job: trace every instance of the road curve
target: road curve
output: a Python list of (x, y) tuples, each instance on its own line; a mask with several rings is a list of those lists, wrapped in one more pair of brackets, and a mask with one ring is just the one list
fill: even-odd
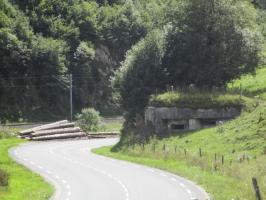
[(29, 143), (20, 146), (14, 149), (10, 150), (10, 154), (15, 160), (33, 171), (38, 173), (55, 186), (56, 190), (53, 200), (204, 200), (208, 199), (206, 193), (199, 187), (193, 183), (181, 177), (159, 170), (135, 164), (108, 158), (91, 153), (90, 149), (94, 148), (114, 144), (118, 139), (101, 139), (99, 140), (86, 140), (64, 141), (38, 142)]

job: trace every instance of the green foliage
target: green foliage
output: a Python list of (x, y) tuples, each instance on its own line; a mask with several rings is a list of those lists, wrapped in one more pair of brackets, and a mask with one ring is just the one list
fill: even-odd
[(171, 85), (183, 86), (187, 86), (191, 84), (195, 84), (200, 87), (224, 86), (229, 81), (240, 76), (243, 73), (253, 72), (258, 65), (258, 52), (260, 49), (260, 32), (258, 26), (256, 26), (256, 20), (257, 14), (255, 9), (250, 6), (248, 2), (238, 2), (223, 0), (219, 1), (215, 0), (188, 0), (184, 10), (182, 17), (175, 20), (172, 32), (169, 34), (167, 50), (163, 60), (163, 64), (167, 69), (169, 73), (169, 81)]
[(158, 95), (154, 95), (152, 96), (150, 101), (150, 105), (157, 106), (175, 106), (185, 108), (216, 108), (237, 107), (243, 107), (252, 102), (252, 100), (245, 97), (241, 97), (240, 95), (232, 94), (224, 92), (214, 92), (198, 91), (194, 90), (196, 91), (180, 92), (169, 92)]
[(163, 31), (156, 30), (148, 34), (146, 38), (142, 40), (130, 50), (127, 54), (126, 59), (122, 64), (122, 66), (116, 75), (116, 83), (120, 91), (122, 99), (122, 104), (127, 113), (134, 117), (135, 117), (136, 113), (141, 113), (146, 104), (147, 104), (149, 95), (155, 92), (157, 88), (159, 89), (163, 87), (165, 83), (165, 76), (164, 69), (161, 64), (162, 57), (164, 56), (165, 42), (165, 38), (167, 33), (167, 29)]
[(146, 28), (138, 10), (135, 5), (132, 1), (126, 1), (123, 6), (105, 7), (101, 9), (100, 18), (100, 30), (101, 34), (105, 41), (112, 49), (113, 55), (121, 61), (123, 60), (126, 52), (128, 50), (143, 37), (146, 35)]
[[(83, 107), (96, 107), (101, 113), (110, 114), (121, 110), (118, 93), (113, 91), (109, 77), (113, 77), (120, 64), (138, 66), (133, 70), (129, 70), (133, 77), (128, 81), (129, 85), (123, 89), (125, 93), (122, 99), (127, 111), (132, 110), (132, 116), (147, 104), (148, 95), (156, 91), (164, 89), (166, 84), (177, 85), (187, 85), (191, 83), (196, 83), (200, 85), (213, 85), (211, 81), (219, 82), (215, 85), (220, 85), (242, 73), (252, 71), (257, 62), (256, 55), (259, 54), (262, 63), (265, 56), (265, 49), (261, 51), (256, 44), (260, 43), (265, 46), (265, 41), (260, 41), (261, 35), (265, 36), (265, 11), (258, 6), (253, 7), (249, 1), (215, 1), (153, 0), (89, 0), (70, 1), (56, 0), (0, 0), (0, 66), (0, 96), (1, 122), (7, 119), (16, 120), (20, 118), (38, 120), (36, 116), (43, 120), (48, 119), (58, 119), (66, 116), (68, 107), (67, 74), (72, 73), (74, 81), (73, 103), (75, 113), (79, 112)], [(126, 90), (133, 90), (133, 96), (139, 96), (135, 104), (133, 99), (126, 99)], [(124, 64), (130, 61), (130, 55), (132, 51), (141, 52), (130, 64)], [(165, 40), (151, 35), (160, 34), (155, 32), (161, 32)], [(214, 2), (214, 13), (210, 6)], [(206, 79), (206, 74), (214, 79)], [(144, 50), (137, 50), (135, 45)], [(150, 68), (157, 68), (152, 73)], [(163, 40), (160, 45), (157, 40)], [(207, 44), (212, 39), (212, 45)], [(165, 34), (164, 27), (168, 27)], [(135, 89), (133, 83), (137, 83)]]
[(88, 132), (91, 131), (97, 131), (99, 129), (100, 123), (100, 117), (99, 112), (94, 109), (95, 108), (84, 108), (86, 109), (82, 109), (81, 113), (76, 115), (77, 122), (76, 120), (77, 125), (81, 127), (83, 130)]

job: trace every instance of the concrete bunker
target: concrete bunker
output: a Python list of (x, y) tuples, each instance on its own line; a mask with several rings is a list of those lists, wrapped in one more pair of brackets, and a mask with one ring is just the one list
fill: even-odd
[(188, 108), (168, 107), (159, 107), (149, 106), (145, 111), (145, 124), (152, 125), (154, 130), (156, 134), (163, 135), (168, 134), (174, 132), (179, 132), (195, 130), (215, 126), (224, 122), (235, 118), (241, 114), (241, 108), (229, 107), (225, 108), (197, 109)]

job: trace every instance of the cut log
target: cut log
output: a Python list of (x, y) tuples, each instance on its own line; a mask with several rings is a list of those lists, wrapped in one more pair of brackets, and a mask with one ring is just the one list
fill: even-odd
[(32, 133), (31, 134), (32, 137), (36, 137), (48, 135), (62, 134), (66, 133), (70, 133), (81, 132), (81, 129), (78, 127), (73, 127), (75, 128), (71, 128), (55, 129), (47, 130), (35, 131)]
[(63, 124), (58, 124), (48, 127), (44, 128), (40, 130), (32, 130), (34, 131), (29, 134), (26, 135), (31, 135), (33, 133), (38, 131), (51, 130), (59, 129), (70, 128), (74, 128), (75, 123), (67, 123)]
[(87, 134), (94, 135), (119, 135), (119, 132), (114, 131), (112, 132), (90, 132)]
[(83, 137), (87, 136), (87, 134), (83, 132), (78, 132), (74, 133), (70, 133), (62, 134), (51, 135), (36, 137), (32, 138), (32, 140), (37, 141), (48, 140), (61, 139), (65, 139), (74, 138)]
[(54, 122), (54, 123), (47, 124), (40, 126), (35, 127), (30, 129), (25, 130), (20, 132), (20, 135), (27, 135), (35, 131), (41, 130), (45, 130), (50, 129), (54, 127), (56, 127), (60, 125), (67, 124), (68, 122), (67, 120), (63, 120), (63, 121)]

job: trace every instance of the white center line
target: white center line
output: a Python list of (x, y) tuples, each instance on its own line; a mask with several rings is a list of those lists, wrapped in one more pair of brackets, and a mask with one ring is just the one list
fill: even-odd
[(189, 194), (193, 193), (188, 189), (186, 189), (187, 193)]
[(182, 183), (179, 183), (180, 186), (184, 188), (186, 186)]

